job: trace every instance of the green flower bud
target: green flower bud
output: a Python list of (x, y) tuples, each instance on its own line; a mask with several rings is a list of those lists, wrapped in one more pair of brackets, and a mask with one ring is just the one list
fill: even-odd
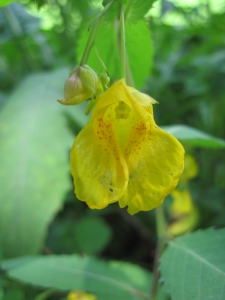
[(83, 66), (79, 66), (74, 69), (70, 74), (69, 78), (66, 81), (64, 87), (64, 100), (58, 100), (61, 104), (68, 105), (73, 105), (78, 104), (88, 99), (94, 94), (95, 94), (98, 86), (98, 77), (94, 70), (92, 70), (89, 66), (85, 65)]
[(96, 95), (101, 95), (99, 94), (103, 93), (104, 90), (103, 89), (102, 83), (100, 79), (98, 77), (98, 81), (96, 91)]
[(100, 79), (102, 84), (106, 89), (107, 87), (108, 82), (109, 84), (110, 78), (107, 73), (103, 73), (100, 75)]

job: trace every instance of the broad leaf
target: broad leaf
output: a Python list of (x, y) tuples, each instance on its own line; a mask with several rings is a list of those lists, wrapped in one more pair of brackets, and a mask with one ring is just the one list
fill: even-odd
[(146, 79), (149, 75), (151, 70), (152, 65), (153, 53), (153, 49), (151, 41), (151, 37), (150, 32), (146, 25), (144, 21), (143, 21), (136, 24), (132, 23), (128, 23), (126, 27), (126, 38), (128, 58), (130, 65), (135, 84), (137, 89), (140, 89), (144, 84)]
[(206, 300), (217, 299), (225, 299), (225, 291), (224, 287), (225, 281), (225, 229), (216, 230), (212, 229), (207, 229), (207, 230), (195, 232), (178, 238), (170, 242), (168, 247), (162, 255), (160, 269), (161, 269), (163, 285), (163, 290), (171, 294), (172, 300), (183, 300), (202, 299)]
[(64, 255), (62, 256), (30, 257), (29, 259), (24, 258), (11, 260), (2, 262), (1, 267), (5, 270), (10, 277), (38, 286), (48, 288), (54, 288), (64, 290), (76, 290), (87, 291), (95, 294), (98, 296), (98, 300), (113, 300), (117, 299), (130, 300), (148, 299), (147, 293), (149, 292), (149, 287), (151, 283), (151, 274), (137, 266), (128, 263), (120, 262), (108, 262), (108, 263), (89, 257), (83, 257), (76, 255)]
[[(126, 16), (125, 17), (129, 20), (133, 21), (135, 23), (144, 18), (144, 17), (147, 13), (153, 6), (154, 2), (156, 2), (156, 0), (151, 0), (145, 1), (147, 0), (133, 0), (132, 2), (127, 0), (122, 0), (118, 1), (115, 1), (111, 6), (105, 17), (105, 20), (111, 22), (116, 20), (117, 19), (120, 12), (120, 7), (121, 9), (120, 3), (122, 3), (123, 4)], [(104, 0), (103, 3), (104, 7), (105, 5), (112, 1), (110, 0)]]
[(211, 148), (225, 148), (225, 141), (221, 139), (212, 136), (189, 126), (183, 125), (172, 125), (170, 126), (166, 126), (162, 127), (164, 130), (170, 133), (175, 136), (179, 140), (184, 142), (189, 145), (196, 147)]
[(142, 19), (146, 14), (152, 7), (153, 5), (157, 0), (147, 0), (149, 1), (143, 0), (134, 0), (128, 16), (128, 18), (136, 22)]
[(0, 202), (0, 250), (5, 258), (21, 255), (38, 253), (42, 246), (48, 225), (58, 210), (62, 207), (65, 194), (71, 185), (70, 180), (69, 151), (75, 136), (68, 127), (66, 116), (72, 113), (77, 117), (79, 127), (85, 123), (79, 107), (65, 107), (55, 101), (61, 98), (63, 93), (63, 85), (68, 75), (68, 70), (64, 69), (50, 73), (42, 73), (27, 77), (5, 102), (0, 111), (0, 166), (0, 189), (1, 193)]
[[(144, 85), (146, 77), (150, 74), (151, 66), (152, 66), (153, 50), (150, 37), (150, 32), (144, 21), (136, 24), (130, 22), (126, 24), (126, 45), (128, 56), (128, 58), (136, 87), (139, 88)], [(110, 77), (114, 80), (122, 78), (121, 71), (121, 63), (120, 61), (115, 27), (111, 24), (103, 24), (99, 29), (96, 40), (96, 44), (100, 57), (107, 67)], [(78, 60), (80, 60), (85, 48), (89, 33), (86, 25), (86, 29), (82, 33), (78, 45)], [(93, 48), (89, 58), (88, 63), (99, 75), (102, 73), (102, 69), (95, 52)]]
[[(111, 78), (120, 78), (121, 70), (119, 59), (119, 55), (118, 51), (117, 42), (116, 32), (112, 24), (105, 24), (103, 22), (101, 27), (100, 25), (95, 43), (97, 49), (102, 61), (104, 62)], [(88, 39), (89, 34), (88, 27), (87, 23), (81, 33), (80, 38), (78, 42), (78, 46), (77, 50), (78, 54), (78, 61), (80, 61), (82, 56)], [(98, 60), (98, 59), (95, 51), (93, 47), (87, 64), (91, 67), (100, 75), (103, 71), (102, 67)]]

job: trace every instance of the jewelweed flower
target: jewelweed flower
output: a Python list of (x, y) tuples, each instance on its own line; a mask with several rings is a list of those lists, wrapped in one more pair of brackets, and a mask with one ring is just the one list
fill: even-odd
[(154, 121), (152, 104), (157, 102), (149, 96), (138, 91), (126, 85), (123, 79), (113, 85), (104, 93), (97, 97), (97, 104), (88, 123), (81, 131), (76, 138), (71, 151), (71, 171), (74, 179), (75, 191), (77, 198), (87, 203), (90, 208), (95, 209), (100, 209), (104, 208), (111, 203), (118, 202), (121, 208), (128, 206), (128, 212), (132, 214), (142, 211), (148, 211), (160, 205), (166, 196), (174, 189), (183, 170), (184, 150), (181, 144), (170, 134), (159, 128)]

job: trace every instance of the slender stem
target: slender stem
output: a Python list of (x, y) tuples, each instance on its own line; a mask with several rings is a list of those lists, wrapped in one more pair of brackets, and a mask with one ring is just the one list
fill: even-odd
[(120, 53), (122, 69), (122, 75), (126, 82), (126, 55), (125, 38), (125, 29), (124, 14), (123, 7), (121, 7), (120, 16)]
[(162, 205), (161, 205), (155, 209), (156, 215), (156, 221), (157, 235), (158, 239), (157, 244), (155, 255), (154, 265), (153, 270), (153, 278), (151, 290), (150, 294), (150, 298), (151, 300), (155, 300), (157, 295), (158, 285), (159, 280), (160, 276), (160, 273), (158, 269), (159, 265), (159, 259), (167, 243), (166, 223)]
[(130, 10), (133, 4), (134, 0), (130, 0), (126, 6), (124, 14), (124, 19), (126, 20), (128, 16)]
[(80, 63), (80, 66), (84, 65), (87, 61), (90, 53), (90, 51), (94, 43), (94, 37), (96, 36), (97, 32), (96, 32), (98, 28), (98, 23), (96, 24), (95, 25), (91, 27), (91, 31), (89, 35), (87, 43)]
[(99, 20), (106, 12), (115, 0), (111, 0), (104, 8), (96, 17), (93, 22), (89, 25), (89, 31), (91, 27), (96, 24)]
[(135, 83), (133, 77), (129, 63), (129, 62), (126, 50), (125, 28), (125, 22), (131, 8), (134, 0), (130, 0), (127, 5), (124, 12), (123, 7), (121, 8), (119, 29), (118, 38), (118, 46), (120, 54), (121, 63), (122, 67), (122, 77), (126, 80), (127, 84), (133, 87), (135, 87)]
[(131, 71), (130, 65), (129, 64), (127, 54), (126, 57), (126, 73), (127, 77), (126, 80), (127, 78), (127, 83), (128, 85), (134, 87), (135, 89), (135, 84), (132, 72)]
[(103, 70), (104, 70), (104, 72), (108, 74), (108, 73), (107, 69), (104, 63), (101, 59), (97, 49), (95, 45), (95, 49), (96, 55), (100, 64), (101, 65)]
[(157, 231), (157, 235), (159, 239), (164, 236), (165, 236), (166, 232), (166, 223), (163, 209), (163, 205), (158, 206), (155, 210), (156, 214), (156, 221)]
[(103, 10), (99, 13), (95, 19), (90, 25), (88, 29), (90, 32), (88, 40), (80, 63), (80, 66), (84, 65), (88, 60), (90, 53), (91, 50), (93, 46), (94, 45), (98, 30), (101, 20), (102, 17), (106, 12), (115, 0), (112, 0), (105, 6)]

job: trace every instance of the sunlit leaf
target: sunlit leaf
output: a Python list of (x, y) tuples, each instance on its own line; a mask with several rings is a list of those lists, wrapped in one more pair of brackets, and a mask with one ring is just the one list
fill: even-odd
[[(126, 25), (126, 43), (129, 63), (136, 87), (139, 88), (144, 84), (146, 78), (150, 72), (152, 64), (153, 50), (150, 37), (150, 32), (144, 21), (136, 24), (129, 22)], [(105, 64), (112, 79), (118, 79), (122, 77), (121, 70), (121, 64), (119, 54), (116, 28), (111, 24), (104, 24), (99, 29), (96, 40), (96, 46), (102, 60)], [(89, 33), (86, 25), (86, 28), (81, 35), (78, 45), (78, 60), (80, 60), (85, 48)], [(88, 63), (93, 69), (97, 71), (100, 76), (102, 70), (101, 66), (93, 49), (89, 58)]]
[[(109, 74), (111, 78), (116, 78), (121, 75), (121, 70), (117, 45), (117, 40), (115, 28), (110, 24), (101, 23), (104, 25), (99, 28), (95, 44), (101, 59), (105, 64), (108, 70)], [(78, 54), (78, 61), (80, 61), (82, 56), (88, 39), (89, 33), (88, 28), (88, 24), (86, 24), (81, 34), (78, 42), (78, 46), (77, 50)], [(103, 72), (101, 65), (99, 62), (95, 51), (93, 48), (89, 58), (88, 63), (99, 75)]]
[(143, 0), (134, 0), (133, 3), (133, 4), (130, 9), (130, 11), (128, 15), (128, 19), (130, 19), (136, 22), (142, 19), (145, 15), (152, 7), (153, 5), (157, 0), (147, 0), (149, 1)]
[(141, 88), (144, 84), (146, 79), (150, 74), (151, 69), (152, 65), (153, 53), (153, 47), (152, 47), (150, 31), (147, 27), (144, 21), (143, 21), (136, 24), (129, 22), (126, 27), (126, 37), (127, 49), (128, 57), (130, 65), (136, 88)]
[(206, 300), (217, 299), (225, 299), (225, 291), (224, 287), (225, 279), (225, 258), (224, 254), (225, 246), (225, 229), (216, 230), (212, 229), (207, 229), (182, 236), (170, 242), (161, 259), (161, 266), (160, 266), (163, 284), (163, 290), (171, 294), (172, 300), (183, 300), (202, 299)]
[[(142, 19), (143, 19), (146, 14), (153, 6), (154, 2), (158, 1), (156, 0), (147, 0), (149, 1), (143, 0), (135, 0), (131, 1), (125, 0), (121, 0), (119, 1), (115, 1), (112, 5), (110, 9), (105, 18), (106, 20), (110, 22), (113, 20), (117, 19), (121, 8), (120, 3), (122, 3), (124, 7), (125, 13), (125, 17), (129, 20), (133, 20), (131, 21), (136, 22)], [(104, 0), (102, 5), (106, 6), (111, 0)]]

